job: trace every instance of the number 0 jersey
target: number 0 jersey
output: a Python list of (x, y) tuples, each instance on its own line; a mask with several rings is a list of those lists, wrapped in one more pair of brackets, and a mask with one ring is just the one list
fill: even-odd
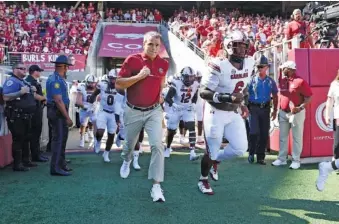
[(90, 98), (93, 92), (94, 91), (90, 91), (86, 90), (86, 84), (84, 83), (79, 83), (78, 87), (77, 88), (77, 92), (81, 93), (82, 95), (83, 102), (84, 108), (88, 109), (90, 110), (94, 108), (94, 106), (91, 102), (90, 104)]
[(114, 111), (115, 108), (114, 107), (115, 95), (116, 97), (117, 92), (115, 88), (111, 88), (109, 87), (109, 83), (106, 81), (100, 81), (97, 85), (97, 89), (100, 89), (100, 105), (102, 109), (110, 111)]
[(176, 91), (176, 93), (172, 101), (178, 105), (185, 106), (190, 106), (192, 103), (193, 96), (195, 95), (200, 85), (199, 84), (197, 81), (193, 81), (195, 82), (190, 86), (189, 87), (185, 86), (183, 82), (179, 79), (173, 79), (173, 80), (170, 85), (170, 87), (174, 88)]
[(244, 58), (243, 67), (241, 70), (236, 69), (230, 62), (228, 59), (221, 60), (216, 58), (209, 62), (208, 67), (208, 73), (202, 77), (201, 85), (205, 86), (211, 90), (220, 93), (227, 93), (229, 94), (243, 92), (243, 91), (250, 81), (252, 73), (254, 69), (255, 60), (251, 57)]

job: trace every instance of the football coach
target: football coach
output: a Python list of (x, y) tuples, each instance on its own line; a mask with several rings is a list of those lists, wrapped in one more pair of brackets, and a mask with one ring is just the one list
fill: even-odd
[(166, 76), (169, 66), (168, 62), (158, 55), (161, 44), (161, 35), (153, 30), (144, 34), (143, 47), (143, 53), (133, 54), (126, 58), (116, 81), (116, 90), (122, 90), (126, 89), (127, 95), (127, 106), (124, 112), (124, 120), (126, 135), (125, 144), (122, 153), (123, 163), (120, 170), (120, 177), (127, 178), (130, 172), (130, 165), (134, 148), (138, 140), (139, 133), (143, 127), (148, 135), (151, 152), (151, 159), (148, 174), (148, 179), (153, 179), (153, 186), (151, 190), (151, 196), (154, 202), (163, 202), (165, 201), (160, 184), (164, 179), (164, 154), (163, 156), (164, 147), (162, 143), (162, 110), (159, 102), (161, 93), (165, 83)]

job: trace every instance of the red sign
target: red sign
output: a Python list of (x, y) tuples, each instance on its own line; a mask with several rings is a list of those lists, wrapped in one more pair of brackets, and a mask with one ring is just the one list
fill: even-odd
[[(48, 54), (28, 53), (21, 53), (22, 63), (27, 66), (28, 66), (36, 64), (37, 65), (46, 71), (54, 71), (55, 65), (54, 63), (51, 63), (51, 61), (55, 61), (59, 54)], [(83, 71), (85, 70), (86, 62), (86, 56), (84, 55), (73, 55), (75, 60), (74, 65), (69, 67), (69, 71)]]
[(311, 136), (310, 142), (311, 148), (311, 153), (312, 157), (323, 156), (333, 156), (333, 129), (332, 125), (326, 125), (324, 118), (328, 89), (329, 91), (329, 87), (315, 87), (311, 89), (313, 93), (312, 101), (310, 107), (310, 114)]
[[(113, 25), (107, 25), (104, 30), (103, 38), (98, 56), (101, 57), (110, 57), (125, 58), (132, 54), (141, 53), (143, 50), (143, 40), (145, 32), (153, 31), (157, 31), (157, 26), (148, 24), (115, 24)], [(167, 53), (164, 45), (162, 43), (160, 51), (160, 56), (162, 57), (169, 58)]]

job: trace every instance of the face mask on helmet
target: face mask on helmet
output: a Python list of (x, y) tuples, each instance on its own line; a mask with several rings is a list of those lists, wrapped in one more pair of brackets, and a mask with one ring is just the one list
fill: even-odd
[(226, 52), (229, 59), (230, 60), (239, 63), (241, 63), (246, 56), (247, 56), (249, 48), (249, 42), (248, 40), (242, 32), (238, 31), (234, 31), (229, 37), (225, 38), (224, 43), (224, 48)]
[(94, 89), (96, 81), (96, 80), (95, 76), (91, 75), (87, 75), (85, 79), (85, 81), (87, 89)]
[(181, 76), (182, 82), (183, 82), (185, 86), (189, 87), (190, 86), (194, 83), (195, 79), (195, 76), (192, 68), (190, 67), (186, 67), (181, 70)]
[(199, 83), (201, 83), (202, 75), (200, 71), (197, 71), (196, 76), (196, 81)]

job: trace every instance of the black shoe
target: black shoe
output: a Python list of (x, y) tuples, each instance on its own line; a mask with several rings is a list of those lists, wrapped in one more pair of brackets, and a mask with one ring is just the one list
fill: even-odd
[(28, 167), (35, 167), (39, 166), (35, 163), (30, 162), (28, 163), (23, 163), (23, 166)]
[(262, 165), (266, 165), (266, 162), (263, 160), (259, 160), (258, 159), (257, 164)]
[(34, 162), (47, 162), (50, 160), (48, 158), (43, 156), (40, 156), (31, 160)]
[(27, 167), (25, 167), (21, 165), (13, 167), (13, 171), (25, 172), (31, 170)]
[(67, 166), (65, 166), (61, 169), (67, 172), (73, 171), (73, 169)]
[(248, 161), (251, 165), (254, 161), (254, 155), (249, 155), (248, 157)]
[(53, 169), (55, 170), (51, 170), (50, 173), (52, 176), (69, 176), (72, 174), (61, 169)]

